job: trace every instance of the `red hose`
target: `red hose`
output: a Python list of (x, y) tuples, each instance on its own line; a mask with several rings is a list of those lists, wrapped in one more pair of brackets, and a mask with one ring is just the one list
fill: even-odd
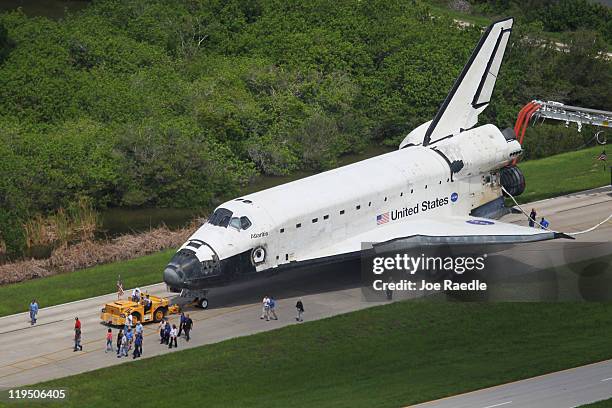
[[(528, 128), (529, 121), (535, 112), (540, 109), (541, 106), (533, 101), (524, 106), (519, 113), (514, 129), (516, 137), (519, 138), (519, 142), (522, 146), (527, 126)], [(518, 158), (517, 156), (512, 162), (512, 165), (516, 165)], [(518, 137), (520, 132), (520, 138)]]
[(518, 139), (520, 130), (520, 126), (523, 120), (525, 113), (534, 103), (535, 102), (531, 101), (522, 108), (519, 113), (514, 127), (514, 129), (515, 135)]
[(524, 122), (522, 126), (521, 135), (519, 141), (519, 142), (522, 146), (524, 138), (526, 130), (529, 124), (529, 121), (534, 113), (540, 108), (540, 105), (534, 103), (527, 111), (524, 116)]

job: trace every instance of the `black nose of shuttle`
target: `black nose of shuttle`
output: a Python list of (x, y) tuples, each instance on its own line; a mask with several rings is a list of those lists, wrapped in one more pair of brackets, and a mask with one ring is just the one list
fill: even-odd
[(171, 266), (167, 266), (164, 271), (163, 275), (163, 279), (165, 283), (169, 286), (173, 288), (178, 288), (182, 287), (183, 283), (177, 272), (175, 268)]

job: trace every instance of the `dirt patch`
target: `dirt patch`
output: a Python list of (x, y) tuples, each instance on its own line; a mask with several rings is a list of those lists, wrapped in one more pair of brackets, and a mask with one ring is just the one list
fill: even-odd
[(71, 245), (64, 245), (54, 250), (48, 259), (36, 259), (24, 260), (0, 265), (0, 284), (8, 284), (78, 270), (97, 265), (127, 260), (158, 252), (165, 249), (180, 247), (202, 222), (194, 221), (187, 227), (177, 230), (171, 230), (165, 227), (156, 228), (144, 233), (124, 235), (108, 241), (94, 241), (90, 240)]

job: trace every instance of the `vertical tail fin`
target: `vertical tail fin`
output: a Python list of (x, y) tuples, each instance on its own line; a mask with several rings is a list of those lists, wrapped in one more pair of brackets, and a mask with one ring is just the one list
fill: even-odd
[(508, 18), (494, 23), (488, 27), (461, 73), (426, 131), (423, 142), (424, 147), (441, 139), (458, 133), (463, 130), (473, 127), (478, 122), (478, 116), (489, 104), (511, 31), (514, 19)]

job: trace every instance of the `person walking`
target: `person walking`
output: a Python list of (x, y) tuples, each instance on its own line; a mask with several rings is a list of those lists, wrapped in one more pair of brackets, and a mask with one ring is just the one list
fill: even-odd
[(30, 315), (31, 325), (35, 324), (37, 320), (37, 315), (39, 308), (38, 304), (36, 300), (37, 299), (33, 299), (29, 307), (29, 311)]
[(269, 315), (271, 319), (278, 320), (278, 318), (276, 312), (275, 313), (276, 302), (274, 298), (275, 297), (270, 297), (269, 300)]
[(127, 342), (127, 350), (129, 351), (132, 347), (133, 342), (134, 338), (134, 334), (133, 334), (132, 330), (129, 329), (125, 332), (124, 337), (126, 338)]
[(126, 336), (124, 335), (121, 339), (120, 352), (117, 357), (120, 358), (125, 356), (126, 358), (128, 355), (128, 341)]
[(542, 217), (540, 223), (541, 229), (548, 229), (549, 225), (550, 225), (549, 221)]
[(190, 332), (193, 326), (193, 322), (189, 315), (187, 314), (185, 319), (184, 328), (186, 341), (189, 341), (190, 339)]
[(114, 351), (113, 346), (113, 339), (112, 330), (110, 327), (107, 331), (106, 336), (106, 346), (105, 353), (107, 353), (109, 351)]
[(297, 312), (296, 321), (298, 321), (302, 322), (303, 320), (304, 307), (302, 301), (300, 297), (296, 303), (296, 308)]
[(123, 333), (123, 329), (119, 329), (119, 331), (117, 335), (116, 342), (117, 352), (117, 356), (121, 355), (120, 354), (122, 342), (123, 337), (124, 337)]
[(165, 328), (166, 323), (165, 319), (162, 319), (159, 324), (160, 343), (161, 344), (165, 343), (164, 342), (164, 338)]
[(171, 337), (172, 327), (169, 322), (170, 321), (166, 321), (166, 324), (164, 330), (164, 344), (169, 344), (170, 339)]
[(268, 296), (264, 296), (263, 300), (262, 301), (262, 314), (260, 317), (260, 319), (264, 319), (269, 320), (268, 312), (269, 310), (269, 300)]
[(133, 359), (141, 357), (142, 353), (142, 348), (143, 338), (142, 334), (137, 334), (135, 339), (134, 342), (134, 346), (135, 344), (133, 355)]
[(75, 317), (74, 334), (75, 332), (74, 339), (74, 351), (80, 350), (82, 352), (83, 348), (81, 344), (81, 337), (82, 339), (81, 332), (81, 323), (78, 317)]
[(143, 326), (140, 321), (136, 324), (135, 331), (136, 335), (142, 335), (143, 333)]
[(529, 227), (535, 227), (535, 225), (537, 214), (537, 213), (534, 207), (532, 209), (529, 216)]
[(125, 324), (125, 328), (124, 326), (125, 332), (126, 332), (132, 328), (133, 326), (133, 316), (134, 315), (130, 314), (126, 317)]
[(74, 352), (83, 350), (83, 348), (81, 344), (81, 331), (80, 329), (76, 329), (75, 331), (74, 340), (74, 348), (73, 350)]
[(82, 337), (81, 332), (82, 325), (78, 317), (75, 317), (74, 334), (74, 347), (73, 351), (77, 351), (78, 350), (82, 351), (83, 349), (81, 342)]
[(170, 332), (169, 347), (167, 348), (172, 348), (173, 344), (176, 349), (178, 346), (177, 344), (178, 330), (176, 326), (177, 325), (172, 325), (172, 328)]
[(184, 330), (185, 316), (184, 312), (181, 312), (179, 326), (178, 332), (178, 336), (180, 337), (183, 330)]

